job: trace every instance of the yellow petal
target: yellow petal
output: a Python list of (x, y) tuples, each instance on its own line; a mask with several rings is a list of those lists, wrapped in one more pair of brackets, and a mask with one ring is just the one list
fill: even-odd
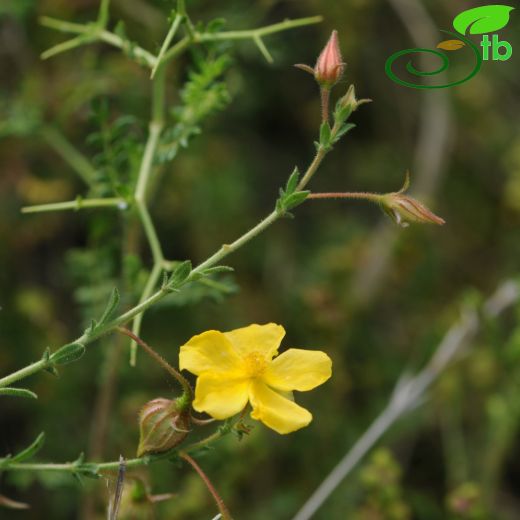
[(211, 330), (193, 337), (184, 345), (180, 349), (179, 360), (179, 364), (181, 371), (185, 369), (197, 375), (207, 371), (216, 372), (229, 372), (239, 368), (240, 360), (232, 345), (223, 333), (218, 331)]
[(310, 390), (322, 384), (331, 377), (331, 372), (332, 362), (328, 355), (323, 352), (298, 349), (289, 349), (272, 361), (263, 376), (263, 381), (270, 386), (278, 390), (289, 391), (293, 390), (304, 391)]
[(251, 384), (249, 392), (249, 399), (253, 408), (251, 415), (252, 418), (260, 421), (270, 428), (281, 434), (286, 434), (297, 430), (309, 424), (313, 418), (309, 411), (271, 389), (261, 382), (257, 381)]
[(269, 360), (275, 355), (282, 340), (285, 335), (285, 331), (282, 326), (272, 323), (264, 325), (253, 324), (243, 328), (236, 329), (232, 331), (224, 333), (226, 337), (233, 345), (241, 357), (253, 352), (263, 353)]
[(193, 402), (193, 408), (199, 412), (205, 412), (215, 418), (220, 420), (228, 418), (240, 412), (246, 405), (248, 401), (248, 391), (250, 382), (246, 379), (233, 378), (233, 373), (216, 375), (208, 373), (204, 373), (198, 377), (195, 390), (195, 398)]

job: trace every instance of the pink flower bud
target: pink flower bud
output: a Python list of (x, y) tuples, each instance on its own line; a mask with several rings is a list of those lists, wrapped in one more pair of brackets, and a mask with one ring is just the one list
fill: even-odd
[(323, 87), (330, 88), (340, 80), (343, 74), (345, 65), (342, 61), (338, 38), (338, 33), (334, 29), (328, 41), (317, 60), (314, 70), (314, 76), (318, 83)]
[(392, 193), (383, 196), (381, 202), (384, 210), (399, 226), (406, 227), (410, 222), (421, 223), (430, 223), (440, 225), (445, 224), (445, 220), (436, 215), (426, 207), (415, 199), (401, 193)]
[(190, 418), (187, 410), (180, 410), (176, 401), (163, 398), (157, 398), (145, 404), (139, 415), (140, 431), (140, 439), (137, 454), (139, 457), (148, 453), (159, 453), (168, 451), (182, 442), (189, 432), (190, 424)]

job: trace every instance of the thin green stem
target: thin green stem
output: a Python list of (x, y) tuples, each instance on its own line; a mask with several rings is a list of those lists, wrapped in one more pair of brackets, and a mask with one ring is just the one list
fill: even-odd
[(87, 24), (82, 24), (61, 20), (46, 16), (39, 17), (39, 22), (42, 26), (50, 28), (56, 30), (60, 32), (76, 34), (91, 32), (91, 26)]
[(163, 55), (162, 64), (165, 64), (173, 58), (177, 57), (189, 48), (192, 43), (197, 41), (187, 36), (186, 36), (180, 40), (173, 46)]
[[(231, 31), (225, 31), (214, 33), (198, 33), (194, 29), (188, 17), (185, 25), (189, 34), (161, 55), (161, 51), (158, 57), (139, 46), (105, 29), (106, 23), (102, 24), (99, 22), (105, 20), (104, 9), (102, 5), (97, 23), (85, 24), (78, 24), (47, 17), (40, 18), (40, 24), (58, 31), (80, 35), (72, 40), (61, 43), (42, 54), (42, 58), (48, 58), (54, 55), (97, 40), (107, 43), (124, 51), (136, 61), (149, 67), (154, 71), (159, 69), (159, 62), (163, 65), (186, 50), (190, 45), (207, 41), (226, 40), (252, 39), (259, 47), (267, 60), (271, 57), (260, 38), (264, 36), (291, 29), (318, 23), (324, 19), (320, 16), (310, 17), (285, 21), (267, 26), (249, 30)], [(106, 19), (108, 19), (108, 2), (104, 0), (106, 4)], [(179, 11), (181, 17), (188, 16)]]
[[(240, 237), (230, 244), (224, 244), (215, 253), (192, 270), (188, 281), (195, 279), (197, 274), (209, 267), (213, 266), (229, 255), (243, 246), (261, 233), (280, 218), (282, 214), (275, 210), (251, 229)], [(145, 299), (129, 310), (99, 329), (93, 334), (89, 334), (85, 333), (75, 341), (86, 345), (102, 336), (115, 330), (116, 328), (125, 324), (144, 312), (150, 307), (165, 297), (170, 292), (165, 288), (161, 287), (160, 289)], [(329, 151), (321, 146), (304, 175), (297, 189), (299, 190), (303, 189), (319, 167), (322, 161)], [(30, 367), (36, 366), (34, 369), (22, 369), (25, 377), (39, 371), (44, 367), (37, 364), (30, 365)], [(165, 261), (161, 259), (160, 266), (164, 266)], [(0, 387), (8, 385), (2, 384), (3, 380), (0, 380)], [(336, 130), (333, 128), (332, 133)]]
[(194, 459), (186, 453), (180, 451), (179, 456), (190, 464), (200, 477), (213, 497), (223, 520), (232, 520), (231, 515), (223, 500), (218, 493), (209, 478)]
[(41, 135), (50, 146), (74, 169), (87, 185), (91, 186), (94, 183), (96, 175), (96, 171), (87, 158), (82, 154), (67, 140), (63, 134), (54, 128), (49, 126), (44, 126), (41, 131)]
[(90, 33), (85, 33), (79, 35), (75, 37), (60, 43), (41, 53), (41, 58), (44, 60), (48, 59), (56, 55), (73, 49), (84, 45), (95, 40)]
[(146, 205), (141, 200), (137, 200), (136, 204), (139, 214), (152, 254), (153, 259), (155, 264), (161, 264), (163, 260), (162, 248), (153, 223)]
[(107, 30), (102, 30), (97, 32), (98, 39), (124, 51), (135, 59), (138, 63), (146, 65), (151, 68), (155, 66), (156, 58), (153, 54), (134, 43), (122, 38), (118, 35)]
[[(120, 461), (100, 462), (86, 462), (79, 465), (77, 461), (66, 463), (10, 463), (5, 459), (0, 459), (0, 462), (2, 471), (49, 471), (78, 473), (81, 474), (82, 470), (82, 466), (87, 467), (90, 471), (94, 470), (98, 472), (107, 471), (117, 471), (120, 465)], [(179, 451), (178, 447), (164, 453), (145, 455), (140, 457), (125, 459), (125, 464), (127, 468), (133, 468), (148, 465), (163, 460), (171, 459)], [(185, 454), (203, 446), (206, 446), (228, 434), (231, 429), (227, 429), (219, 428), (214, 434), (199, 442), (188, 446), (182, 450)]]
[(70, 201), (22, 207), (21, 212), (26, 214), (31, 213), (51, 212), (69, 210), (78, 210), (90, 208), (96, 208), (109, 207), (113, 208), (126, 209), (128, 203), (122, 198), (103, 198), (83, 199), (79, 196), (76, 200)]
[[(153, 80), (153, 86), (151, 114), (151, 121), (149, 127), (149, 134), (139, 172), (134, 195), (140, 220), (152, 253), (153, 265), (151, 272), (139, 300), (139, 304), (145, 302), (152, 294), (161, 273), (164, 257), (161, 244), (147, 206), (146, 200), (149, 183), (153, 168), (153, 164), (163, 125), (165, 98), (165, 83), (166, 79), (164, 67), (160, 66)], [(141, 313), (135, 317), (132, 327), (132, 333), (139, 337), (142, 322), (144, 315)], [(132, 367), (136, 364), (137, 347), (136, 343), (132, 341), (130, 349), (130, 363)]]
[(285, 20), (281, 22), (267, 26), (253, 29), (245, 30), (225, 31), (214, 33), (203, 33), (197, 35), (197, 41), (204, 41), (225, 40), (246, 39), (253, 39), (256, 37), (261, 37), (290, 29), (319, 23), (323, 21), (323, 16), (315, 16), (313, 17), (309, 17), (291, 20)]
[(298, 185), (297, 192), (303, 190), (307, 185), (318, 169), (322, 161), (327, 153), (327, 149), (322, 146), (321, 145), (318, 149), (316, 154), (311, 164), (305, 173)]
[(168, 49), (178, 29), (183, 18), (183, 15), (178, 13), (175, 17), (167, 34), (164, 40), (159, 53), (156, 59), (156, 62), (151, 72), (151, 79), (153, 79), (159, 67), (161, 66), (164, 55)]
[(48, 360), (42, 359), (0, 379), (0, 388), (8, 387), (13, 383), (22, 379), (23, 379), (48, 367)]

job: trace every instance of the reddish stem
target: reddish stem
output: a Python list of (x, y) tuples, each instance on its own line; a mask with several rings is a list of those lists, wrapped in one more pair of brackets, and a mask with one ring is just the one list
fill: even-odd
[(371, 201), (375, 202), (379, 202), (381, 198), (381, 194), (366, 192), (340, 192), (338, 193), (312, 193), (308, 195), (307, 199), (362, 199)]
[(208, 477), (193, 458), (184, 452), (180, 452), (179, 456), (190, 464), (198, 474), (201, 478), (212, 495), (216, 503), (220, 513), (223, 520), (232, 520), (230, 513), (225, 504)]
[(321, 106), (322, 122), (328, 122), (329, 120), (329, 113), (330, 93), (330, 89), (329, 89), (325, 87), (321, 87), (320, 94), (321, 92)]
[(159, 354), (151, 347), (140, 338), (128, 329), (124, 327), (117, 327), (117, 331), (131, 338), (140, 346), (157, 362), (176, 379), (183, 389), (184, 395), (188, 397), (188, 401), (191, 402), (193, 395), (192, 389), (188, 381)]

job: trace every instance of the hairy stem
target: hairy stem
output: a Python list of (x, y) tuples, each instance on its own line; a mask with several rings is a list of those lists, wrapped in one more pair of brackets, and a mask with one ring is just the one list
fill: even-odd
[(329, 114), (330, 108), (329, 110), (330, 100), (330, 89), (328, 88), (322, 87), (320, 90), (321, 104), (321, 108), (322, 122), (327, 122), (328, 124), (329, 118)]
[(366, 200), (377, 203), (380, 202), (381, 196), (380, 194), (367, 192), (340, 192), (338, 193), (312, 193), (308, 195), (307, 199), (357, 199)]
[(191, 465), (201, 478), (209, 491), (212, 495), (215, 501), (221, 515), (221, 518), (225, 520), (233, 520), (224, 502), (216, 490), (208, 476), (204, 472), (194, 459), (186, 453), (182, 452), (178, 455)]
[(175, 378), (182, 388), (185, 396), (187, 397), (190, 403), (193, 397), (193, 392), (190, 385), (186, 379), (161, 356), (156, 351), (140, 338), (131, 331), (123, 327), (118, 327), (117, 331), (129, 337), (146, 351), (149, 356), (151, 357), (169, 373)]

